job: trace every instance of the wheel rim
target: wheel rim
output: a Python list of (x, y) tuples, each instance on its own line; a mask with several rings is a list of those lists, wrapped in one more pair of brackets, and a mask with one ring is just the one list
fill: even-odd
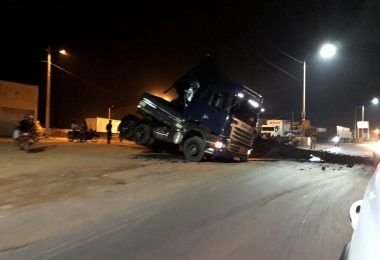
[(196, 144), (192, 143), (188, 146), (187, 150), (188, 152), (191, 156), (196, 156), (199, 152), (199, 150)]
[(136, 136), (137, 138), (135, 139), (139, 140), (142, 140), (144, 136), (144, 131), (139, 129), (140, 130), (136, 132)]

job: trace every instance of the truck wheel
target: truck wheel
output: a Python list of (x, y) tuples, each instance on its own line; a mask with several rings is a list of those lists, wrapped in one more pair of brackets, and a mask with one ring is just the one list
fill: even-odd
[(119, 125), (118, 130), (120, 132), (119, 136), (120, 140), (121, 143), (123, 139), (129, 140), (129, 141), (133, 140), (133, 132), (134, 134), (133, 128), (137, 121), (138, 123), (139, 119), (139, 118), (133, 115), (128, 115), (124, 117)]
[(133, 140), (134, 140), (136, 144), (143, 145), (147, 145), (151, 140), (151, 128), (149, 125), (145, 124), (140, 124), (134, 128), (133, 135)]
[(203, 139), (197, 136), (195, 136), (185, 140), (183, 148), (183, 153), (185, 157), (188, 161), (194, 162), (198, 162), (201, 161), (204, 155), (205, 145), (205, 143)]
[(130, 120), (129, 120), (125, 122), (125, 124), (122, 135), (122, 138), (130, 141), (133, 140), (133, 136), (134, 132), (133, 129), (133, 125), (137, 122)]

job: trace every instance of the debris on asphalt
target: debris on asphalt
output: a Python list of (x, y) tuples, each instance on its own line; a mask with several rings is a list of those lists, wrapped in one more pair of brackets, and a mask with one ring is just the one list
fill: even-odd
[(259, 158), (289, 159), (304, 161), (311, 161), (310, 156), (318, 158), (325, 163), (331, 163), (345, 165), (351, 169), (355, 164), (373, 165), (372, 159), (368, 157), (357, 156), (341, 154), (330, 153), (325, 151), (312, 150), (312, 154), (310, 150), (302, 149), (288, 145), (284, 144), (280, 144), (276, 142), (271, 140), (261, 139), (257, 139), (254, 143), (254, 148), (250, 157)]
[(311, 158), (310, 157), (309, 161), (314, 162), (320, 162), (324, 161), (322, 160), (318, 157), (315, 156), (311, 154), (310, 156)]

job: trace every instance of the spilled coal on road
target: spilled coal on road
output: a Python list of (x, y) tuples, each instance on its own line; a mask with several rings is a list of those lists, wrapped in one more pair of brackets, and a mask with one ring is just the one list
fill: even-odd
[(349, 155), (345, 154), (341, 154), (318, 150), (310, 150), (298, 148), (290, 145), (285, 144), (281, 144), (277, 142), (271, 140), (261, 139), (257, 139), (254, 144), (254, 148), (251, 157), (256, 158), (266, 158), (286, 160), (286, 159), (304, 161), (309, 161), (329, 163), (344, 165), (351, 167), (355, 164), (373, 165), (373, 161), (371, 157)]

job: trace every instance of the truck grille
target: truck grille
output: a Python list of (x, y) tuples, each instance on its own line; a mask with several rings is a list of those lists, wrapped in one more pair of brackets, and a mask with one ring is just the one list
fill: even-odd
[(236, 118), (233, 118), (232, 128), (231, 132), (230, 137), (231, 140), (227, 146), (227, 150), (233, 152), (241, 154), (246, 154), (248, 149), (252, 146), (253, 140), (254, 138), (253, 127)]

